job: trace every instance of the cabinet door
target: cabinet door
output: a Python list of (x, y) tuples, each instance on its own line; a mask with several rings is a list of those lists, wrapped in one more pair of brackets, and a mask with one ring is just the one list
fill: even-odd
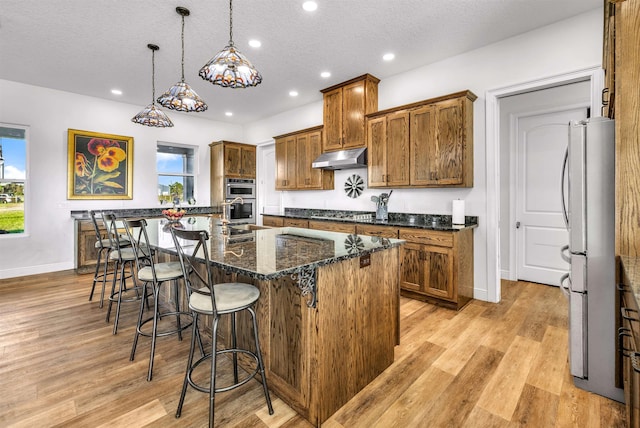
[(436, 121), (437, 157), (437, 183), (443, 185), (451, 185), (462, 184), (463, 180), (463, 129), (464, 123), (462, 99), (454, 99), (437, 103), (435, 107)]
[(423, 261), (423, 256), (422, 245), (411, 243), (405, 243), (401, 248), (401, 272), (400, 285), (402, 289), (425, 293), (425, 285), (427, 280), (425, 270), (425, 264)]
[(316, 131), (308, 134), (308, 146), (307, 155), (308, 155), (305, 167), (306, 169), (306, 175), (309, 180), (307, 186), (308, 188), (319, 189), (323, 189), (323, 170), (311, 167), (311, 165), (316, 158), (322, 154), (322, 131)]
[(295, 187), (295, 182), (296, 178), (295, 171), (292, 172), (291, 164), (295, 167), (295, 137), (276, 139), (275, 149), (276, 157), (276, 190), (287, 190)]
[(323, 115), (324, 132), (323, 139), (323, 151), (333, 151), (342, 149), (342, 139), (343, 135), (342, 130), (343, 126), (342, 122), (343, 118), (343, 92), (341, 87), (324, 94)]
[(368, 158), (368, 185), (371, 187), (381, 187), (386, 186), (387, 163), (386, 132), (386, 117), (382, 116), (367, 120), (367, 136)]
[(386, 149), (387, 167), (386, 186), (392, 186), (409, 185), (409, 113), (406, 111), (401, 111), (386, 116), (387, 120), (386, 129)]
[(296, 188), (308, 188), (310, 184), (310, 174), (311, 166), (310, 155), (309, 138), (308, 134), (301, 134), (296, 137)]
[(272, 227), (282, 227), (283, 225), (283, 218), (279, 217), (267, 216), (263, 216), (262, 220), (263, 222), (263, 226)]
[(242, 175), (242, 156), (241, 152), (242, 150), (242, 146), (232, 144), (228, 144), (224, 143), (224, 162), (225, 176), (233, 178), (240, 178)]
[(424, 291), (426, 294), (446, 300), (455, 301), (453, 274), (453, 250), (450, 248), (424, 245), (423, 248), (423, 262), (425, 265), (425, 278)]
[(241, 154), (241, 174), (243, 178), (249, 178), (256, 179), (256, 147), (242, 147)]
[(346, 149), (360, 147), (365, 147), (366, 143), (365, 130), (365, 81), (362, 80), (343, 87), (343, 106), (342, 115), (343, 113), (342, 123), (343, 135), (342, 148)]
[(414, 110), (410, 114), (410, 122), (411, 126), (410, 137), (411, 160), (410, 165), (410, 183), (413, 185), (432, 185), (437, 183), (437, 143), (435, 133), (435, 110), (433, 106), (425, 106)]
[(354, 234), (356, 233), (356, 225), (352, 223), (333, 222), (325, 221), (317, 221), (309, 220), (309, 229), (322, 230), (336, 232)]

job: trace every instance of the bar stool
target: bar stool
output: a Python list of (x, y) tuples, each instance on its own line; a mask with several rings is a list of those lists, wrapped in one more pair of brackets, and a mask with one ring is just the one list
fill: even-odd
[[(133, 269), (136, 261), (136, 250), (130, 245), (130, 241), (123, 241), (120, 235), (115, 215), (111, 213), (103, 213), (103, 216), (111, 250), (108, 259), (114, 262), (114, 267), (111, 292), (108, 299), (109, 303), (106, 316), (106, 321), (109, 322), (112, 305), (116, 301), (116, 313), (114, 322), (113, 335), (117, 334), (117, 330), (121, 306), (122, 301), (127, 302), (137, 301), (144, 298), (148, 306), (148, 296), (141, 293), (142, 288), (136, 282)], [(153, 254), (149, 248), (145, 253), (137, 254), (138, 257), (145, 258), (151, 258)], [(133, 283), (133, 287), (127, 289), (126, 280), (131, 279)], [(132, 294), (129, 292), (133, 292), (134, 296), (122, 298), (125, 293)], [(125, 271), (128, 264), (130, 272), (129, 275), (125, 275)], [(115, 290), (117, 281), (119, 285), (118, 291)]]
[[(89, 299), (89, 301), (92, 301), (97, 281), (102, 281), (101, 295), (99, 308), (103, 308), (103, 304), (106, 285), (107, 276), (113, 272), (108, 272), (108, 257), (110, 252), (113, 248), (111, 247), (109, 238), (103, 238), (102, 233), (98, 225), (98, 219), (102, 220), (102, 213), (91, 210), (89, 211), (96, 236), (95, 248), (98, 250), (97, 255), (97, 261)], [(129, 245), (129, 241), (122, 237), (121, 238), (121, 245)], [(102, 263), (102, 272), (100, 272), (101, 268)], [(104, 262), (102, 259), (104, 254)]]
[[(154, 297), (154, 304), (153, 315), (144, 320), (145, 300), (141, 298), (139, 314), (130, 357), (130, 361), (134, 360), (139, 335), (151, 337), (151, 348), (147, 380), (151, 382), (157, 337), (177, 334), (179, 339), (182, 340), (182, 331), (190, 327), (191, 322), (182, 326), (181, 315), (191, 318), (192, 313), (180, 311), (180, 306), (178, 280), (183, 277), (183, 272), (179, 261), (160, 263), (155, 263), (150, 254), (150, 244), (146, 228), (147, 222), (143, 218), (134, 220), (124, 220), (129, 240), (133, 245), (137, 271), (137, 278), (142, 283), (142, 296), (148, 295), (147, 285), (151, 284)], [(175, 311), (160, 312), (159, 303), (160, 286), (166, 282), (173, 282), (173, 297), (175, 301)], [(174, 329), (158, 331), (158, 324), (161, 317), (175, 316), (176, 325)], [(152, 332), (143, 332), (143, 326), (152, 321)]]
[[(189, 306), (193, 314), (193, 318), (191, 343), (187, 366), (181, 394), (175, 418), (180, 418), (188, 384), (198, 391), (209, 393), (209, 427), (213, 427), (215, 394), (231, 390), (244, 384), (255, 377), (259, 370), (269, 414), (274, 413), (268, 389), (258, 335), (256, 316), (253, 307), (260, 297), (260, 292), (254, 285), (243, 283), (226, 283), (214, 284), (207, 244), (209, 237), (207, 231), (195, 231), (179, 230), (172, 227), (171, 231), (190, 295)], [(256, 352), (238, 348), (235, 321), (236, 314), (245, 310), (251, 315)], [(211, 316), (212, 342), (211, 352), (194, 362), (194, 355), (196, 338), (199, 339), (198, 326), (198, 315)], [(232, 354), (234, 371), (234, 384), (222, 387), (216, 387), (216, 357), (221, 354)], [(217, 334), (219, 321), (222, 315), (231, 315), (232, 347), (227, 349), (217, 349)], [(211, 359), (210, 381), (209, 385), (197, 385), (192, 378), (192, 374), (195, 368), (208, 359)], [(255, 369), (242, 380), (238, 381), (238, 366), (237, 362), (238, 352), (254, 358), (256, 364)], [(188, 254), (184, 251), (187, 245), (194, 247)], [(204, 266), (204, 275), (198, 267)]]

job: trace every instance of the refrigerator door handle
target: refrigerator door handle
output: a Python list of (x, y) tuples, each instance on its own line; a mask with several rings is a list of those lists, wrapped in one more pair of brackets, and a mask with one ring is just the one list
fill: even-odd
[(566, 245), (561, 248), (560, 252), (562, 259), (566, 261), (567, 263), (571, 263), (571, 261), (569, 253), (569, 245)]
[(563, 163), (561, 177), (561, 202), (563, 217), (564, 222), (567, 229), (569, 228), (569, 221), (567, 207), (565, 191), (565, 182), (567, 179), (568, 152), (568, 147), (566, 148)]
[(570, 286), (566, 286), (564, 285), (567, 280), (570, 282), (570, 273), (566, 273), (561, 276), (560, 281), (560, 289), (567, 298), (569, 298), (570, 294)]

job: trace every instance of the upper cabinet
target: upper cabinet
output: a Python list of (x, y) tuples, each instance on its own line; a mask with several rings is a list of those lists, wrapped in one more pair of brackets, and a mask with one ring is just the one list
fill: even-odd
[(218, 159), (222, 156), (223, 168), (224, 172), (223, 175), (227, 178), (239, 178), (256, 179), (256, 146), (245, 144), (226, 141), (215, 142), (210, 144), (211, 150), (212, 160), (214, 156)]
[(312, 163), (322, 152), (322, 125), (288, 134), (275, 137), (276, 167), (276, 190), (326, 190), (334, 188), (334, 172), (326, 170), (312, 168)]
[(473, 187), (473, 101), (477, 98), (471, 91), (464, 91), (367, 115), (367, 134), (369, 187)]
[(323, 152), (362, 147), (366, 147), (366, 130), (365, 126), (366, 120), (365, 115), (377, 111), (378, 105), (378, 78), (368, 74), (361, 76), (340, 84), (321, 90), (323, 94), (323, 119), (324, 127), (322, 145)]

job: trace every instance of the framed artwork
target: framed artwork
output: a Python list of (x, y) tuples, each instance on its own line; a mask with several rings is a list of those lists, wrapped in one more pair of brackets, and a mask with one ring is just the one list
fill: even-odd
[(123, 136), (68, 129), (68, 199), (132, 199), (133, 179), (133, 137)]

